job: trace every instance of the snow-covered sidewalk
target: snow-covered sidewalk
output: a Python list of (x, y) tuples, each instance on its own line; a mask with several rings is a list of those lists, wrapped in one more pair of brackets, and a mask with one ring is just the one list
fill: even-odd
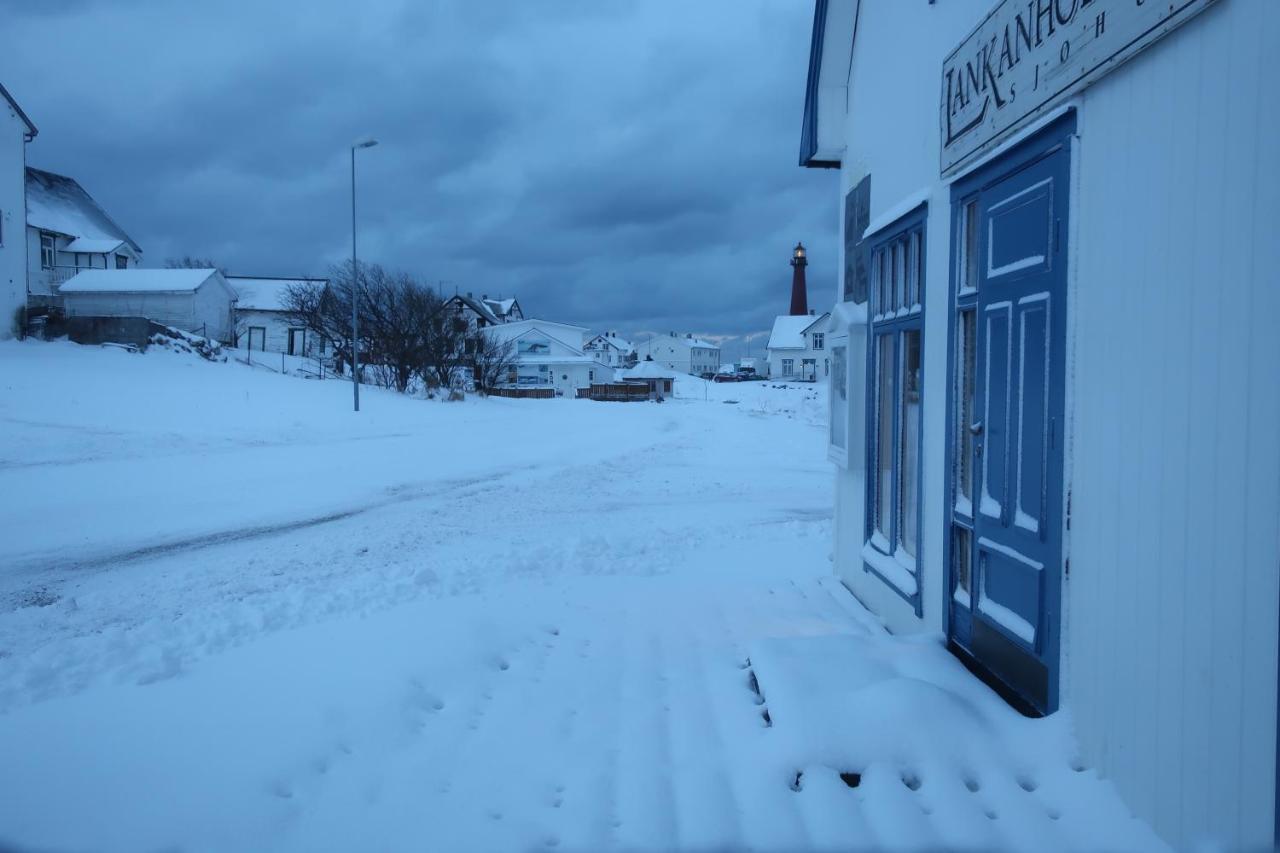
[[(348, 388), (156, 354), (137, 356), (58, 345), (0, 346), (0, 480), (3, 526), (0, 591), (0, 842), (51, 850), (750, 849), (1134, 849), (1160, 846), (1089, 769), (1074, 766), (1068, 716), (1025, 721), (978, 683), (933, 640), (889, 637), (829, 574), (830, 474), (822, 455), (821, 400), (814, 389), (732, 388), (740, 402), (684, 400), (658, 405), (489, 400), (449, 406), (371, 392), (363, 420), (337, 416)], [(61, 500), (75, 511), (41, 521)]]

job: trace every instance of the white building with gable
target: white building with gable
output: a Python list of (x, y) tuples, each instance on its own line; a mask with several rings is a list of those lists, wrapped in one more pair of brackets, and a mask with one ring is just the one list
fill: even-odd
[(634, 346), (628, 341), (618, 336), (615, 330), (595, 335), (584, 344), (584, 351), (596, 357), (604, 363), (615, 368), (623, 368), (634, 364), (637, 360)]
[(506, 385), (513, 387), (536, 388), (553, 388), (558, 396), (574, 397), (578, 389), (613, 380), (614, 370), (595, 355), (584, 352), (583, 347), (589, 329), (573, 325), (533, 319), (504, 323), (484, 330), (494, 341), (511, 343), (514, 361)]
[(26, 195), (27, 284), (34, 304), (59, 304), (61, 285), (81, 271), (88, 269), (134, 269), (141, 265), (142, 250), (75, 179), (27, 166), (25, 171)]
[[(900, 0), (816, 0), (801, 140), (801, 165), (832, 170), (832, 190), (842, 202), (843, 276), (826, 345), (834, 362), (829, 454), (835, 465), (834, 562), (839, 578), (895, 633), (933, 635), (1011, 704), (1030, 716), (1069, 712), (1076, 769), (1100, 776), (1174, 848), (1273, 849), (1280, 837), (1277, 689), (1280, 648), (1280, 192), (1280, 101), (1273, 82), (1280, 41), (1280, 4), (1270, 0), (911, 2)], [(1043, 847), (1072, 847), (1070, 827), (1044, 821)]]
[(721, 354), (720, 349), (717, 345), (695, 337), (691, 334), (680, 335), (675, 332), (670, 332), (665, 335), (655, 335), (643, 342), (635, 344), (634, 351), (639, 361), (649, 358), (679, 372), (699, 376), (705, 373), (713, 374), (719, 371)]
[(37, 129), (8, 91), (0, 84), (0, 339), (13, 337), (25, 321), (25, 308), (27, 301), (27, 263), (25, 195), (25, 170), (26, 144), (36, 136)]
[(286, 295), (290, 287), (326, 287), (329, 281), (324, 279), (234, 276), (224, 277), (237, 295), (235, 310), (235, 346), (255, 352), (273, 352), (299, 356), (324, 356), (327, 346), (323, 338), (289, 321), (286, 308)]
[(826, 338), (829, 327), (830, 313), (826, 312), (820, 316), (806, 315), (795, 316), (783, 315), (775, 319), (767, 347), (769, 375), (771, 379), (813, 382), (826, 380), (830, 373), (830, 359), (826, 344)]
[(81, 272), (59, 287), (68, 318), (143, 318), (220, 342), (230, 342), (232, 335), (235, 292), (219, 271), (211, 269), (140, 269), (134, 270), (94, 269)]

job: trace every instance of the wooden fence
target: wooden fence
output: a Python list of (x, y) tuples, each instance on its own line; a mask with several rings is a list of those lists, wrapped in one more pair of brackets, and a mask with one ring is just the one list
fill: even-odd
[(648, 400), (650, 392), (648, 386), (644, 384), (628, 383), (609, 383), (607, 384), (593, 384), (588, 388), (578, 389), (577, 396), (581, 398), (603, 401), (627, 402)]
[(515, 398), (549, 399), (556, 397), (554, 388), (520, 388), (496, 388), (492, 389), (487, 392), (489, 396)]

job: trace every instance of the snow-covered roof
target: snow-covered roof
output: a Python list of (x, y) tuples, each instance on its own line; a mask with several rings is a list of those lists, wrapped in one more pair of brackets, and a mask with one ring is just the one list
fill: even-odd
[(456, 294), (448, 301), (453, 301), (461, 304), (470, 309), (491, 325), (497, 325), (501, 324), (501, 320), (497, 317), (489, 306), (486, 301), (478, 300), (469, 295)]
[(801, 349), (805, 347), (803, 332), (813, 321), (813, 317), (806, 315), (783, 315), (776, 317), (767, 346), (768, 349)]
[(487, 307), (495, 314), (499, 316), (504, 316), (510, 313), (512, 308), (517, 303), (514, 297), (509, 299), (485, 299), (483, 300)]
[(105, 254), (114, 252), (125, 243), (122, 239), (114, 238), (96, 239), (94, 238), (78, 237), (66, 246), (64, 251), (82, 253)]
[(285, 296), (290, 286), (324, 286), (328, 281), (324, 279), (227, 276), (226, 279), (238, 296), (237, 308), (244, 310), (275, 311), (287, 310), (284, 301)]
[(531, 364), (593, 364), (598, 363), (593, 357), (573, 355), (537, 355), (521, 354), (515, 357), (516, 363), (524, 365)]
[(221, 275), (215, 269), (85, 269), (60, 286), (61, 293), (91, 293), (193, 292), (212, 277)]
[(636, 366), (622, 371), (620, 375), (622, 379), (673, 379), (687, 378), (687, 376), (677, 372), (656, 361), (640, 361)]
[(72, 237), (99, 240), (113, 239), (128, 243), (136, 253), (142, 253), (141, 247), (128, 236), (81, 186), (72, 178), (33, 168), (26, 167), (26, 193), (27, 225)]
[(599, 342), (610, 345), (624, 354), (628, 354), (632, 352), (634, 348), (630, 342), (624, 339), (608, 334), (601, 334), (594, 336), (588, 343), (589, 346)]

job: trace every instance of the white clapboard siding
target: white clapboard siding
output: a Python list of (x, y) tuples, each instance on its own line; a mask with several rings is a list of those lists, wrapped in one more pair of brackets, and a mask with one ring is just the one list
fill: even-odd
[(1085, 761), (1114, 781), (1131, 807), (1178, 847), (1212, 836), (1248, 846), (1270, 846), (1274, 826), (1278, 587), (1280, 563), (1280, 298), (1280, 173), (1274, 147), (1280, 135), (1280, 101), (1273, 88), (1275, 46), (1280, 45), (1280, 6), (1270, 0), (1232, 0), (1216, 6), (1086, 92), (1081, 112), (1071, 321), (1074, 325), (1074, 431), (1068, 464), (1073, 494), (1064, 672), (1065, 704), (1072, 709)]

